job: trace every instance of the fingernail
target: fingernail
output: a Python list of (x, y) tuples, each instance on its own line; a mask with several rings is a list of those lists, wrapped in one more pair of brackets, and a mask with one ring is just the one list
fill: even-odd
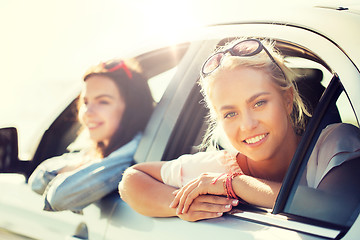
[(217, 215), (218, 216), (222, 216), (224, 214), (222, 212), (218, 212)]
[(225, 205), (225, 209), (230, 209), (231, 207), (230, 203), (229, 205)]
[(175, 208), (177, 208), (179, 204), (178, 203), (177, 201), (173, 201), (172, 203), (171, 201), (170, 207)]
[(233, 200), (232, 203), (233, 206), (237, 206), (239, 202), (239, 200)]

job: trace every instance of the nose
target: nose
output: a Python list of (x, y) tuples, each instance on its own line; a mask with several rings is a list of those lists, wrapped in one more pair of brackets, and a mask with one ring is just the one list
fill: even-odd
[(259, 122), (255, 115), (255, 114), (250, 111), (247, 111), (242, 114), (239, 121), (239, 126), (241, 131), (249, 131), (255, 129), (258, 125)]
[(93, 104), (92, 104), (86, 103), (88, 104), (83, 104), (81, 108), (82, 111), (81, 112), (84, 118), (85, 117), (87, 118), (90, 117), (94, 114), (95, 110)]

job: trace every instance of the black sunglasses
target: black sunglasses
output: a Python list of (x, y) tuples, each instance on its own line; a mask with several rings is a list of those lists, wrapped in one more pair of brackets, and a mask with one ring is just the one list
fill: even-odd
[(240, 42), (236, 44), (232, 47), (231, 48), (221, 52), (218, 52), (209, 57), (205, 62), (202, 67), (202, 76), (205, 77), (207, 76), (217, 69), (221, 64), (221, 62), (226, 53), (230, 53), (233, 56), (245, 57), (249, 56), (253, 56), (259, 53), (263, 50), (264, 50), (275, 65), (279, 68), (283, 75), (286, 80), (286, 76), (283, 71), (279, 64), (277, 63), (270, 53), (260, 41), (256, 39), (248, 39)]

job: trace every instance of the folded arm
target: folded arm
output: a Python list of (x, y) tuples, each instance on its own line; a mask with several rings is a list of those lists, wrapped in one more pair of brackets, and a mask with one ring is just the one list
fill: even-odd
[(188, 212), (184, 214), (180, 213), (177, 213), (175, 208), (170, 207), (175, 195), (174, 194), (175, 188), (163, 183), (160, 172), (163, 162), (153, 162), (151, 163), (146, 163), (138, 164), (126, 170), (122, 180), (119, 185), (119, 192), (122, 199), (126, 202), (136, 211), (144, 215), (154, 217), (168, 217), (177, 216), (188, 221), (197, 221), (197, 220), (213, 218), (221, 216), (223, 213), (231, 210), (232, 206), (237, 205), (237, 203), (225, 197), (210, 195), (203, 195), (195, 198), (190, 207)]
[(132, 164), (134, 154), (138, 144), (139, 139), (136, 138), (111, 154), (107, 157), (98, 162), (90, 163), (72, 171), (61, 173), (59, 174), (51, 181), (44, 194), (45, 198), (45, 206), (44, 210), (53, 211), (70, 210), (77, 211), (98, 200), (117, 189), (119, 181), (121, 181), (124, 170)]
[[(244, 175), (233, 177), (231, 184), (233, 190), (236, 195), (248, 203), (263, 207), (272, 208), (281, 187), (281, 183), (264, 180)], [(221, 195), (226, 196), (227, 194), (223, 184), (228, 175), (222, 174), (204, 173), (189, 183), (179, 190), (171, 205), (175, 208), (177, 208), (177, 213), (186, 213), (194, 200), (199, 196), (207, 194)]]
[(76, 153), (66, 153), (66, 154), (48, 159), (41, 163), (34, 171), (29, 178), (28, 184), (31, 188), (35, 192), (42, 195), (50, 182), (58, 175), (60, 171), (72, 165), (76, 159), (80, 158), (82, 154)]
[(118, 183), (122, 177), (122, 172), (131, 165), (132, 157), (128, 156), (127, 158), (116, 159), (118, 158), (104, 160), (100, 162), (94, 163), (82, 169), (60, 174), (52, 180), (44, 194), (46, 203), (45, 210), (51, 211), (74, 210), (80, 210), (92, 203), (100, 199), (116, 189)]

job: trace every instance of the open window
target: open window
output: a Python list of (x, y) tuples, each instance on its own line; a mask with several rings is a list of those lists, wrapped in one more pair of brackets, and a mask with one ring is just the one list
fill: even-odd
[[(337, 75), (335, 74), (322, 97), (316, 110), (309, 124), (287, 173), (273, 211), (274, 214), (281, 213), (301, 221), (312, 222), (317, 225), (331, 228), (344, 232), (349, 229), (357, 217), (360, 211), (360, 193), (358, 184), (360, 181), (360, 153), (354, 153), (352, 157), (347, 157), (351, 159), (335, 167), (328, 171), (322, 170), (321, 162), (314, 162), (316, 151), (315, 147), (321, 133), (326, 127), (332, 128), (337, 123), (345, 123), (351, 126), (350, 130), (360, 134), (358, 119), (353, 110), (351, 103), (347, 97), (346, 93)], [(316, 164), (317, 174), (315, 179), (311, 179), (307, 173), (313, 169)], [(342, 139), (343, 144), (352, 144), (346, 139)], [(327, 168), (336, 161), (331, 161)], [(340, 157), (339, 155), (348, 153), (339, 153), (336, 157)]]
[[(299, 74), (297, 84), (300, 94), (308, 105), (313, 115), (309, 120), (306, 130), (283, 183), (282, 189), (273, 210), (248, 206), (242, 207), (241, 212), (253, 212), (259, 215), (269, 214), (272, 210), (272, 216), (283, 217), (287, 220), (293, 220), (297, 223), (315, 223), (310, 226), (317, 226), (330, 230), (329, 236), (337, 236), (339, 232), (344, 233), (352, 224), (359, 213), (360, 194), (359, 187), (355, 185), (360, 181), (360, 161), (352, 160), (346, 163), (341, 168), (334, 168), (324, 179), (317, 188), (311, 188), (306, 186), (306, 167), (313, 148), (322, 130), (330, 124), (343, 123), (351, 124), (356, 131), (360, 131), (358, 120), (339, 78), (335, 73), (332, 77), (332, 70), (327, 64), (309, 50), (280, 40), (277, 46), (289, 61), (289, 67)], [(172, 140), (168, 146), (162, 160), (171, 160), (185, 153), (193, 153), (197, 151), (196, 147), (201, 141), (207, 127), (206, 117), (207, 111), (201, 101), (202, 97), (198, 86), (194, 85), (185, 105), (187, 110), (181, 114), (171, 136)], [(279, 226), (292, 229), (282, 221)], [(257, 217), (252, 216), (246, 218), (256, 222)], [(304, 225), (300, 225), (296, 228), (300, 231)], [(273, 217), (268, 224), (274, 224)], [(235, 213), (236, 217), (242, 215)], [(261, 218), (260, 222), (265, 221)]]
[[(44, 133), (38, 145), (33, 142), (36, 150), (31, 160), (29, 159), (18, 159), (17, 152), (17, 139), (13, 138), (13, 140), (5, 143), (5, 137), (1, 142), (1, 148), (7, 151), (3, 153), (10, 157), (4, 157), (4, 165), (0, 163), (0, 172), (22, 173), (28, 178), (35, 168), (43, 161), (52, 157), (61, 155), (69, 150), (69, 145), (75, 141), (81, 142), (81, 135), (79, 136), (81, 125), (77, 119), (78, 109), (78, 98), (75, 98), (56, 118)], [(189, 47), (190, 43), (184, 43), (176, 45), (169, 46), (151, 51), (135, 56), (141, 67), (144, 75), (148, 78), (148, 81), (155, 103), (159, 102), (165, 90), (176, 72), (178, 65), (181, 61)], [(8, 135), (9, 130), (2, 129), (3, 136)], [(14, 128), (15, 133), (11, 135), (17, 136), (16, 129)], [(16, 145), (12, 144), (16, 139)], [(8, 148), (11, 144), (12, 148)], [(16, 149), (16, 157), (14, 154)]]

